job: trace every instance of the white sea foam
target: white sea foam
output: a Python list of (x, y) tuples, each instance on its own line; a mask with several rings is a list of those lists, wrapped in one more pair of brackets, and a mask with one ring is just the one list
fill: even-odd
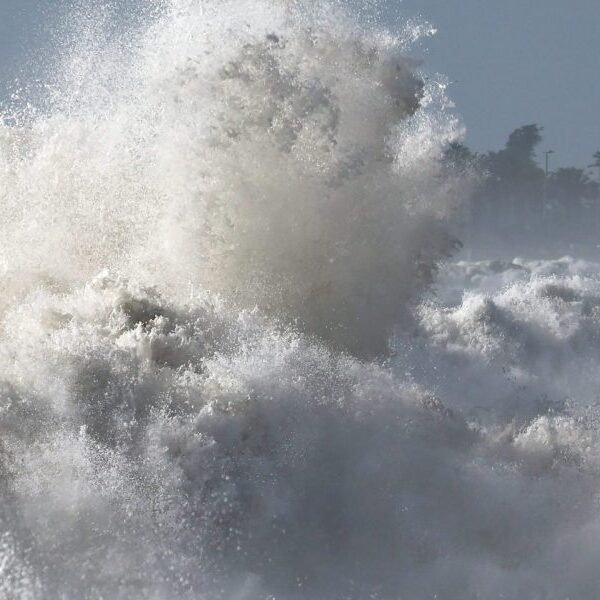
[(429, 291), (439, 261), (454, 245), (445, 228), (462, 185), (438, 165), (443, 146), (461, 131), (448, 113), (442, 83), (424, 77), (405, 53), (416, 28), (397, 38), (359, 22), (339, 6), (260, 1), (170, 2), (148, 12), (131, 31), (115, 30), (102, 6), (73, 11), (43, 97), (33, 107), (13, 106), (0, 130), (0, 314), (0, 598), (209, 598), (262, 599), (591, 598), (597, 596), (599, 447), (596, 407), (600, 296), (600, 267), (579, 260), (446, 263)]

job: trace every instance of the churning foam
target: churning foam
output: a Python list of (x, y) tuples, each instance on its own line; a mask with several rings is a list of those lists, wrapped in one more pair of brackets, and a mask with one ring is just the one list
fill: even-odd
[[(105, 9), (74, 11), (44, 94), (33, 106), (6, 109), (0, 131), (0, 314), (0, 598), (286, 598), (594, 598), (597, 557), (598, 438), (594, 408), (600, 297), (599, 267), (566, 259), (552, 263), (455, 263), (438, 282), (438, 294), (415, 307), (454, 242), (444, 227), (461, 184), (440, 167), (440, 153), (461, 127), (447, 114), (442, 82), (426, 79), (405, 55), (413, 30), (398, 38), (360, 22), (338, 5), (244, 0), (219, 2), (175, 1), (163, 4), (126, 32), (111, 27)], [(394, 355), (385, 362), (368, 359), (385, 352), (394, 333)]]

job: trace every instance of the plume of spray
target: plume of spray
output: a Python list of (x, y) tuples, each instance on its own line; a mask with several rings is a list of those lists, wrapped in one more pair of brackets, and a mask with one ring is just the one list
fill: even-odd
[(81, 39), (69, 45), (44, 115), (23, 115), (21, 127), (3, 128), (2, 173), (9, 182), (2, 190), (2, 251), (5, 274), (15, 289), (27, 289), (42, 278), (61, 286), (81, 283), (105, 267), (167, 290), (202, 287), (244, 307), (254, 307), (364, 357), (385, 350), (392, 328), (408, 316), (408, 307), (431, 277), (437, 260), (451, 252), (453, 243), (440, 224), (450, 211), (447, 192), (436, 178), (442, 146), (457, 135), (457, 124), (439, 113), (445, 101), (435, 84), (425, 85), (414, 63), (403, 55), (403, 39), (360, 27), (338, 8), (286, 3), (174, 3), (128, 46), (118, 36), (103, 40), (101, 20), (79, 17), (77, 31)]

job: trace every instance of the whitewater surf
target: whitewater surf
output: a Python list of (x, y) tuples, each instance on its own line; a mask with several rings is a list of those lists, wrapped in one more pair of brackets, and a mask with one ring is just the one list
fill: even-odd
[(314, 2), (174, 0), (150, 5), (122, 28), (112, 26), (110, 3), (73, 6), (56, 40), (44, 82), (24, 86), (2, 110), (0, 136), (0, 598), (297, 599), (395, 599), (594, 598), (598, 593), (600, 459), (596, 374), (600, 351), (600, 266), (568, 257), (553, 261), (449, 261), (460, 245), (454, 231), (470, 181), (442, 164), (443, 151), (463, 133), (445, 93), (446, 83), (409, 58), (411, 45), (431, 28), (412, 22), (395, 34), (343, 5)]

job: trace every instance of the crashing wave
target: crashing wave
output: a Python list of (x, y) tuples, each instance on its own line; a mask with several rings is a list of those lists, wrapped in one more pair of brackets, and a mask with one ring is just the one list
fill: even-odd
[(456, 247), (445, 227), (462, 184), (439, 165), (444, 145), (461, 131), (448, 112), (442, 82), (427, 78), (406, 54), (406, 40), (358, 22), (349, 10), (306, 2), (173, 0), (155, 5), (133, 29), (116, 30), (101, 19), (103, 3), (74, 11), (43, 99), (5, 112), (0, 130), (0, 551), (0, 598), (234, 598), (238, 600), (340, 598), (590, 598), (596, 593), (598, 445), (594, 391), (600, 297), (598, 266), (573, 261), (447, 264), (437, 280), (438, 297), (421, 302), (440, 261)]

